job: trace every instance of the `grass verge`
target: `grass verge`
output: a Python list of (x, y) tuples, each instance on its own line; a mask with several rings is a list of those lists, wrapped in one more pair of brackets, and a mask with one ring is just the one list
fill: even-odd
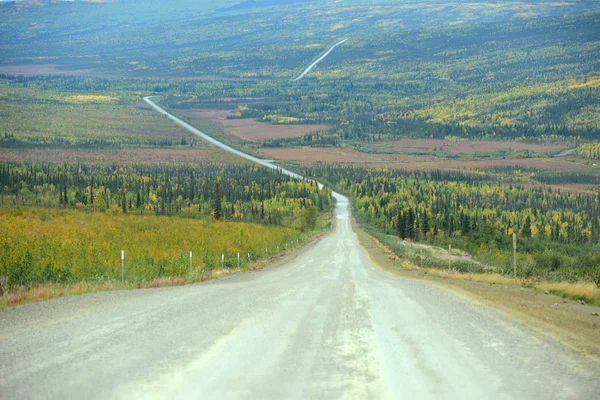
[(600, 307), (600, 289), (594, 282), (559, 282), (541, 281), (526, 279), (517, 279), (504, 275), (487, 271), (478, 263), (461, 254), (456, 263), (457, 256), (451, 255), (454, 259), (451, 265), (458, 265), (459, 269), (452, 267), (449, 271), (446, 267), (449, 261), (434, 256), (434, 254), (443, 254), (445, 250), (435, 248), (431, 246), (403, 241), (390, 242), (386, 236), (357, 221), (362, 230), (370, 236), (372, 240), (388, 258), (394, 260), (397, 266), (404, 269), (417, 270), (425, 274), (444, 278), (465, 280), (475, 282), (532, 288), (538, 291), (552, 293), (564, 298), (582, 301), (588, 304)]
[(545, 290), (560, 297), (569, 299), (582, 301), (588, 304), (600, 307), (600, 289), (593, 283), (587, 283), (583, 282), (575, 283), (569, 283), (561, 282), (557, 283), (547, 282), (537, 284), (536, 289)]
[(194, 270), (189, 276), (174, 276), (158, 277), (150, 280), (132, 281), (121, 282), (116, 280), (106, 279), (71, 283), (67, 284), (47, 283), (41, 284), (27, 288), (23, 286), (11, 289), (0, 296), (0, 308), (9, 307), (67, 296), (115, 290), (127, 290), (146, 289), (193, 284), (237, 274), (250, 272), (262, 269), (285, 257), (294, 253), (315, 241), (332, 229), (329, 227), (315, 232), (303, 241), (265, 259), (260, 259), (251, 264), (239, 268), (234, 268)]

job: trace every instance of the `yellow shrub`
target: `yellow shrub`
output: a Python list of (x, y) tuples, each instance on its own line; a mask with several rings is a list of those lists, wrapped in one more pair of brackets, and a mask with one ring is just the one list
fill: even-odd
[(72, 210), (0, 207), (0, 277), (5, 276), (12, 285), (25, 285), (55, 279), (84, 280), (98, 278), (120, 278), (121, 250), (125, 250), (126, 262), (126, 278), (130, 280), (146, 280), (161, 276), (184, 275), (189, 271), (189, 251), (193, 252), (194, 268), (220, 267), (221, 254), (225, 254), (227, 267), (236, 264), (238, 251), (242, 256), (241, 260), (245, 263), (249, 252), (253, 261), (264, 255), (266, 247), (273, 254), (299, 236), (299, 231), (294, 229), (239, 222), (229, 222), (157, 216), (140, 216), (94, 212), (90, 213)]

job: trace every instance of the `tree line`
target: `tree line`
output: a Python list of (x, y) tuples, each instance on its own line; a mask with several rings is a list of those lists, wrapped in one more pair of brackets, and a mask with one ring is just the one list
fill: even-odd
[(180, 215), (198, 218), (211, 216), (216, 219), (256, 222), (310, 228), (311, 214), (315, 211), (328, 211), (333, 203), (330, 189), (319, 189), (315, 182), (291, 178), (277, 171), (252, 165), (233, 165), (211, 164), (175, 166), (160, 165), (148, 166), (97, 166), (81, 164), (75, 165), (44, 163), (0, 163), (0, 189), (3, 203), (9, 203), (50, 207), (77, 208), (83, 210), (108, 211), (127, 213), (163, 215)]

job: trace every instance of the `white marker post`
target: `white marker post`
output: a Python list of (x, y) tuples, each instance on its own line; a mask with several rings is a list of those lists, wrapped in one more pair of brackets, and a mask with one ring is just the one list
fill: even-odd
[(517, 244), (517, 237), (516, 233), (513, 233), (513, 260), (514, 274), (515, 284), (517, 284), (517, 258), (516, 254)]
[(124, 250), (122, 250), (121, 255), (121, 261), (122, 283), (124, 282), (124, 265), (125, 255)]
[(193, 270), (192, 252), (191, 250), (189, 254), (190, 264), (190, 275), (192, 274)]
[(240, 269), (240, 254), (238, 251), (237, 256), (237, 268), (239, 272)]
[(448, 250), (448, 265), (449, 263), (448, 274), (452, 273), (451, 272), (451, 245), (449, 245)]
[(225, 254), (221, 254), (221, 269), (225, 269)]

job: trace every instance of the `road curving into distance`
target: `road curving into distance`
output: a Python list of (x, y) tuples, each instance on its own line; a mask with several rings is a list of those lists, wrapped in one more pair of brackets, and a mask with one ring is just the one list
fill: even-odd
[(307, 67), (298, 77), (294, 79), (294, 81), (298, 81), (302, 79), (309, 71), (321, 61), (325, 58), (338, 46), (349, 40), (346, 38), (337, 43), (330, 48), (319, 58)]
[(253, 162), (272, 169), (278, 170), (287, 175), (292, 177), (301, 179), (303, 177), (293, 172), (280, 167), (272, 163), (245, 153), (223, 143), (204, 133), (182, 120), (172, 115), (152, 101), (151, 98), (158, 96), (149, 96), (142, 99), (147, 103), (155, 110), (173, 121), (177, 124), (206, 141), (226, 151)]
[[(583, 356), (555, 340), (512, 321), (490, 307), (481, 306), (423, 281), (391, 276), (374, 265), (350, 226), (348, 200), (337, 194), (336, 229), (311, 246), (266, 269), (194, 285), (146, 290), (107, 292), (62, 298), (0, 311), (0, 397), (10, 399), (50, 398), (181, 399), (347, 399), (593, 399), (600, 393), (600, 368), (598, 361)], [(191, 127), (191, 131), (222, 148), (271, 168), (277, 167), (219, 143)], [(169, 114), (147, 99), (150, 105), (189, 130), (188, 125)]]

